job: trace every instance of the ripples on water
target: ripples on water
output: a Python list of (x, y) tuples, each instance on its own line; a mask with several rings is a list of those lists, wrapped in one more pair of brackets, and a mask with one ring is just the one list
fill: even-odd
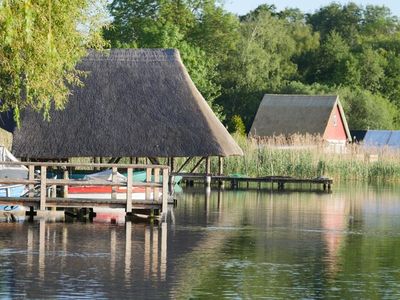
[(0, 223), (0, 298), (61, 299), (114, 299), (118, 298), (145, 299), (255, 299), (327, 299), (400, 299), (400, 210), (399, 189), (363, 187), (335, 189), (333, 194), (301, 193), (296, 192), (288, 193), (213, 191), (209, 197), (200, 191), (188, 190), (182, 194), (174, 211), (174, 221), (161, 225), (123, 223), (119, 224), (80, 222), (52, 222), (44, 220), (34, 222)]

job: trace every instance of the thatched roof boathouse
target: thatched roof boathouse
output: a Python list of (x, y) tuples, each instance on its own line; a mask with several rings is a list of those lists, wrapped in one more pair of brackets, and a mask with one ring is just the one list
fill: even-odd
[(84, 87), (74, 89), (65, 110), (51, 112), (51, 122), (44, 121), (41, 114), (28, 110), (22, 114), (22, 129), (14, 129), (13, 153), (18, 157), (32, 159), (64, 159), (74, 157), (201, 157), (243, 155), (242, 151), (212, 111), (195, 86), (182, 62), (178, 51), (173, 49), (115, 49), (105, 53), (91, 52), (77, 67), (89, 73), (83, 80)]

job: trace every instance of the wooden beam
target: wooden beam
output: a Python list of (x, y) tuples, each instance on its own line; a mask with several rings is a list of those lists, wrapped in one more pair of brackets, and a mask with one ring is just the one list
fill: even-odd
[[(185, 167), (195, 158), (193, 157), (189, 157), (176, 172), (176, 173), (180, 173), (183, 169)], [(173, 173), (172, 169), (171, 172), (172, 173)]]
[(158, 165), (160, 165), (158, 158), (154, 157), (148, 157), (149, 161), (150, 159), (151, 164)]
[(205, 158), (206, 157), (204, 157), (200, 158), (200, 159), (197, 163), (189, 173), (194, 173), (197, 169), (201, 163)]

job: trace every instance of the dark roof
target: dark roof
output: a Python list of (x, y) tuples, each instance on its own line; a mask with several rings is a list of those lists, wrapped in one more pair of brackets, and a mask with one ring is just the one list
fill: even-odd
[(394, 148), (400, 148), (400, 131), (382, 130), (368, 130), (364, 138), (363, 142), (365, 146), (370, 147), (381, 147), (386, 146)]
[(350, 140), (350, 134), (346, 120), (338, 96), (321, 96), (299, 95), (278, 95), (266, 94), (263, 99), (260, 105), (250, 131), (250, 135), (259, 136), (290, 135), (295, 134), (317, 134), (323, 136), (327, 126), (333, 108), (338, 105), (342, 118), (347, 136)]
[(350, 133), (352, 138), (354, 142), (359, 142), (363, 141), (367, 132), (367, 130), (350, 130)]
[(84, 80), (85, 87), (74, 90), (64, 111), (51, 111), (51, 123), (44, 121), (42, 115), (29, 110), (22, 115), (22, 128), (14, 131), (13, 153), (18, 157), (46, 158), (91, 157), (95, 156), (110, 157), (178, 157), (201, 156), (220, 156), (243, 155), (242, 151), (212, 111), (191, 80), (177, 50), (171, 49), (117, 49), (106, 53), (92, 52), (78, 65), (79, 69), (90, 72)]

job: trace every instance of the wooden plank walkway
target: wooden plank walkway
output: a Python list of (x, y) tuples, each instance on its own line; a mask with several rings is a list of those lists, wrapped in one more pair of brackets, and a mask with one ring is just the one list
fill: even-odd
[(222, 184), (228, 182), (233, 189), (244, 188), (249, 188), (251, 183), (256, 183), (259, 189), (262, 183), (267, 183), (271, 184), (271, 188), (273, 189), (276, 183), (278, 190), (284, 190), (286, 184), (298, 184), (310, 187), (313, 185), (321, 186), (324, 191), (330, 192), (332, 187), (333, 181), (332, 179), (324, 177), (320, 177), (307, 179), (301, 178), (295, 178), (287, 176), (273, 176), (253, 177), (241, 176), (243, 177), (236, 176), (232, 176), (205, 174), (177, 173), (172, 173), (171, 176), (182, 176), (182, 180), (188, 182), (186, 183), (192, 184), (195, 182), (199, 183), (212, 184)]

